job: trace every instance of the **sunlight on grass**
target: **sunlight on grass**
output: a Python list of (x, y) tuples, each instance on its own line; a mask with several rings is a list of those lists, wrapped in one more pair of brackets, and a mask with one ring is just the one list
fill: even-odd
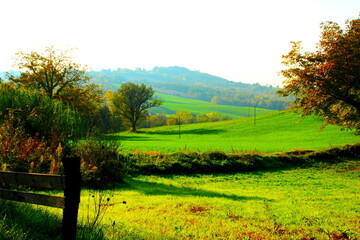
[(123, 132), (116, 134), (107, 135), (105, 139), (110, 140), (118, 141), (122, 149), (128, 151), (138, 150), (143, 151), (175, 152), (185, 150), (205, 151), (208, 150), (219, 150), (227, 152), (250, 151), (257, 150), (261, 152), (265, 152), (288, 151), (296, 148), (309, 149), (320, 149), (354, 143), (360, 140), (359, 136), (353, 135), (351, 131), (340, 131), (339, 127), (330, 125), (321, 130), (320, 127), (323, 123), (319, 118), (310, 116), (310, 117), (303, 118), (289, 111), (280, 111), (282, 112), (271, 113), (258, 116), (254, 126), (253, 118), (246, 118), (235, 120), (211, 123), (182, 125), (180, 132), (178, 126), (170, 126), (145, 129), (141, 129), (139, 133), (131, 133)]
[[(359, 211), (360, 199), (359, 161), (350, 161), (334, 165), (320, 165), (307, 169), (297, 169), (277, 171), (229, 174), (142, 176), (128, 178), (123, 186), (112, 191), (110, 203), (114, 203), (108, 210), (102, 222), (102, 226), (109, 239), (285, 239), (328, 239), (333, 236), (346, 236), (350, 239), (356, 239), (360, 237), (359, 225), (360, 221)], [(84, 215), (86, 190), (83, 194), (80, 216)], [(120, 204), (124, 199), (127, 204)]]

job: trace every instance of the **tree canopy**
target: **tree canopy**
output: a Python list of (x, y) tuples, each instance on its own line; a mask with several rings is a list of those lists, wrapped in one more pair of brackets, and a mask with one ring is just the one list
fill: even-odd
[(110, 103), (112, 111), (116, 114), (119, 114), (124, 119), (124, 123), (130, 126), (130, 132), (137, 132), (137, 127), (141, 122), (145, 120), (148, 115), (147, 109), (161, 105), (163, 102), (157, 99), (152, 99), (154, 92), (152, 88), (147, 86), (144, 84), (139, 85), (134, 83), (129, 82), (127, 83), (123, 83), (115, 92), (111, 94), (110, 99)]
[(295, 107), (301, 110), (304, 115), (314, 114), (324, 117), (326, 123), (339, 125), (345, 128), (353, 128), (359, 131), (360, 127), (360, 18), (346, 22), (346, 29), (342, 29), (337, 23), (331, 22), (326, 22), (321, 24), (322, 32), (321, 37), (315, 52), (303, 52), (301, 46), (300, 42), (294, 42), (291, 50), (287, 55), (283, 56), (283, 64), (288, 67), (280, 73), (287, 79), (284, 81), (285, 87), (277, 93), (283, 96), (295, 95), (296, 99), (293, 103)]
[(26, 52), (20, 52), (16, 54), (15, 62), (14, 65), (22, 71), (20, 76), (10, 76), (9, 80), (25, 88), (36, 90), (43, 93), (52, 99), (58, 99), (65, 102), (75, 109), (86, 115), (93, 115), (94, 111), (102, 104), (102, 92), (98, 86), (89, 83), (91, 78), (86, 74), (87, 69), (79, 64), (75, 63), (72, 58), (69, 50), (60, 50), (56, 49), (52, 46), (45, 48), (45, 51), (41, 52), (36, 51)]

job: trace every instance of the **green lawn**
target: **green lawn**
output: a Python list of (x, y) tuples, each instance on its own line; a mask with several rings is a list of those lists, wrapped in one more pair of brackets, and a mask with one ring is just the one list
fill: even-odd
[[(360, 239), (360, 160), (349, 160), (335, 164), (318, 164), (304, 168), (295, 168), (272, 171), (263, 171), (228, 174), (159, 175), (144, 175), (127, 177), (124, 183), (104, 191), (82, 190), (78, 221), (79, 226), (78, 239), (95, 239), (100, 240), (111, 239), (138, 240), (217, 239), (294, 240), (315, 239), (319, 240), (338, 239)], [(0, 213), (0, 238), (13, 240), (48, 239), (59, 239), (62, 211), (58, 209), (28, 204), (10, 204), (0, 202), (2, 209)], [(96, 209), (100, 209), (97, 224), (99, 228), (91, 227), (97, 213)]]
[[(198, 114), (204, 113), (217, 112), (222, 116), (227, 116), (233, 118), (246, 117), (254, 115), (254, 108), (250, 107), (239, 107), (224, 105), (215, 105), (208, 102), (175, 96), (160, 93), (156, 93), (156, 96), (165, 101), (164, 102), (163, 105), (150, 109), (150, 113), (155, 114), (161, 113), (166, 114), (174, 114), (178, 111), (185, 111)], [(271, 112), (275, 110), (257, 108), (256, 110), (256, 114), (261, 114)]]
[(108, 140), (118, 141), (123, 150), (132, 151), (149, 151), (172, 152), (180, 151), (185, 149), (202, 151), (211, 150), (219, 150), (227, 152), (238, 151), (253, 151), (268, 152), (283, 151), (295, 149), (320, 149), (352, 143), (359, 141), (359, 136), (353, 135), (351, 131), (340, 131), (339, 127), (330, 125), (321, 130), (320, 127), (323, 123), (319, 118), (310, 116), (304, 118), (289, 111), (280, 111), (257, 116), (255, 124), (253, 117), (239, 119), (212, 123), (194, 124), (181, 126), (179, 132), (179, 126), (169, 126), (146, 129), (141, 129), (139, 133), (119, 132), (121, 133), (108, 135), (104, 138)]
[[(111, 239), (267, 239), (360, 239), (360, 195), (359, 191), (360, 183), (360, 166), (359, 161), (349, 161), (335, 165), (320, 165), (304, 169), (294, 169), (275, 171), (229, 174), (201, 175), (188, 175), (140, 176), (127, 179), (123, 187), (108, 192), (104, 195), (109, 197), (109, 203), (101, 225), (106, 236)], [(93, 193), (83, 190), (80, 217), (85, 219), (88, 200)]]

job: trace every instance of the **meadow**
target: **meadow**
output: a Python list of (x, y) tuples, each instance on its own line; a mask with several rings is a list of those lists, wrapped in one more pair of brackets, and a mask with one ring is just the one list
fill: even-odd
[[(142, 239), (146, 240), (189, 239), (277, 239), (281, 240), (294, 239), (302, 240), (321, 239), (360, 239), (360, 164), (357, 150), (353, 159), (344, 159), (343, 155), (321, 155), (335, 157), (324, 163), (317, 161), (305, 161), (301, 164), (288, 165), (270, 170), (252, 171), (244, 171), (232, 173), (182, 174), (143, 175), (135, 174), (126, 176), (123, 183), (111, 185), (105, 190), (82, 190), (78, 222), (79, 226), (78, 239)], [(256, 158), (262, 154), (284, 151), (309, 149), (314, 150), (357, 143), (360, 139), (350, 131), (342, 131), (336, 126), (328, 126), (321, 130), (322, 120), (313, 116), (304, 118), (287, 110), (227, 121), (143, 129), (138, 133), (121, 132), (104, 136), (104, 140), (120, 147), (120, 153), (143, 152), (150, 156), (154, 153), (183, 153), (189, 150), (205, 153), (210, 150), (232, 153), (250, 153)], [(0, 201), (0, 239), (43, 239), (59, 239), (62, 210)], [(291, 157), (287, 160), (298, 161)], [(285, 156), (279, 153), (280, 158)]]
[(119, 133), (106, 135), (105, 140), (114, 141), (125, 151), (143, 151), (176, 152), (186, 150), (199, 151), (218, 150), (226, 152), (256, 151), (268, 153), (266, 152), (286, 151), (296, 149), (321, 149), (355, 143), (360, 140), (359, 136), (355, 136), (351, 131), (341, 131), (338, 126), (329, 125), (321, 129), (323, 122), (320, 118), (313, 116), (303, 117), (288, 110), (258, 115), (254, 122), (254, 117), (249, 117), (226, 121), (196, 124), (167, 126), (147, 129), (143, 128), (137, 133), (129, 133), (125, 131)]
[[(156, 175), (141, 175), (126, 178), (124, 183), (103, 191), (83, 190), (79, 212), (79, 225), (84, 226), (93, 220), (97, 204), (102, 208), (97, 229), (90, 235), (94, 239), (142, 239), (146, 240), (171, 239), (303, 239), (316, 239), (320, 240), (335, 239), (360, 239), (360, 233), (360, 171), (359, 161), (349, 160), (334, 164), (318, 163), (305, 168), (291, 168), (278, 170), (228, 174)], [(27, 217), (27, 224), (16, 224), (7, 227), (23, 239), (33, 239), (29, 232), (34, 221)], [(56, 227), (46, 221), (40, 231), (46, 232), (41, 239), (58, 239), (54, 233), (58, 232)], [(61, 216), (61, 210), (34, 206), (32, 212), (46, 211), (53, 216)], [(80, 239), (84, 239), (84, 228), (80, 227)], [(0, 220), (0, 228), (5, 224)], [(19, 239), (10, 237), (6, 239)]]
[[(227, 116), (231, 118), (235, 118), (253, 116), (254, 114), (254, 107), (240, 107), (225, 105), (219, 105), (204, 101), (187, 98), (170, 95), (156, 92), (158, 93), (154, 95), (165, 102), (160, 106), (149, 109), (150, 114), (158, 114), (160, 113), (169, 115), (170, 114), (174, 114), (178, 111), (185, 111), (197, 114), (202, 114), (218, 112), (222, 116)], [(275, 110), (273, 110), (258, 108), (256, 110), (256, 114), (262, 114), (271, 112)]]

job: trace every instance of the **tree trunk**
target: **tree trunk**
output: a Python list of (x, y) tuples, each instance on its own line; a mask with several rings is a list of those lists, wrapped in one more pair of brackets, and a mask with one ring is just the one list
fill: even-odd
[(132, 122), (131, 125), (130, 133), (131, 132), (137, 132), (136, 126), (136, 122)]

